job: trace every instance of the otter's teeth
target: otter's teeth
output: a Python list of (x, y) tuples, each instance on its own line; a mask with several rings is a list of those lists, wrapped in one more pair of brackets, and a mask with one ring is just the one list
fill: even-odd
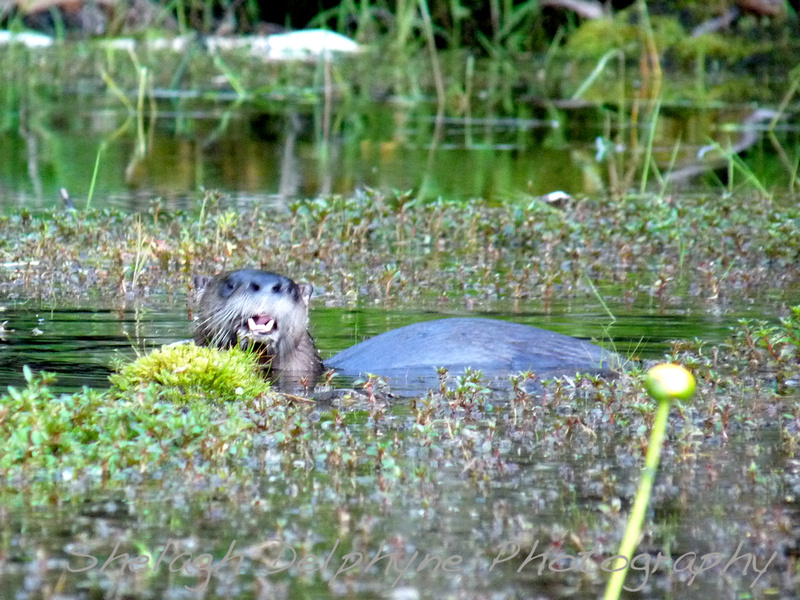
[(254, 318), (250, 317), (248, 321), (248, 326), (251, 331), (261, 333), (269, 333), (274, 327), (275, 323), (274, 319), (270, 319), (267, 323), (262, 325), (255, 322)]

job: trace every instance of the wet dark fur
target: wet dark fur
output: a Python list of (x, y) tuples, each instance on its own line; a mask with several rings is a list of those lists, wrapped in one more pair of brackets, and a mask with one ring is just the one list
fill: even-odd
[[(308, 307), (313, 288), (309, 283), (297, 284), (285, 276), (258, 270), (240, 270), (218, 274), (214, 277), (202, 276), (195, 277), (197, 315), (194, 340), (197, 344), (227, 349), (237, 345), (244, 349), (252, 347), (258, 354), (268, 378), (282, 390), (287, 391), (314, 387), (323, 370), (323, 365), (308, 330)], [(259, 315), (268, 315), (275, 320), (276, 328), (268, 334), (250, 331), (248, 320)]]

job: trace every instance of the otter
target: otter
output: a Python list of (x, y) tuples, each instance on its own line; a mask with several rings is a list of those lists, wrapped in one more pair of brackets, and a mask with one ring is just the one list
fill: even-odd
[(326, 366), (349, 378), (369, 373), (388, 377), (393, 390), (402, 393), (424, 390), (437, 385), (438, 376), (434, 368), (463, 369), (467, 367), (481, 370), (488, 376), (533, 371), (540, 377), (586, 372), (601, 372), (610, 369), (619, 357), (599, 346), (562, 334), (526, 325), (489, 318), (447, 318), (413, 324), (375, 336), (335, 355), (323, 364), (308, 329), (308, 311), (313, 287), (307, 283), (298, 284), (283, 275), (257, 270), (240, 270), (220, 274), (214, 277), (195, 277), (198, 311), (194, 338), (197, 344), (228, 348), (235, 346), (252, 347), (258, 352), (267, 376), (283, 390), (313, 388)]
[(288, 391), (300, 388), (313, 388), (324, 368), (308, 329), (308, 310), (313, 287), (305, 283), (298, 284), (284, 276), (264, 271), (248, 269), (222, 273), (213, 277), (201, 276), (194, 277), (197, 311), (194, 340), (197, 345), (227, 349), (237, 346), (255, 351), (267, 377), (281, 389)]

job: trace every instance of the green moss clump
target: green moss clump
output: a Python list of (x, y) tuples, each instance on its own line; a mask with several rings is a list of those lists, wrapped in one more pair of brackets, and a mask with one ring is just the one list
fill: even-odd
[(260, 374), (260, 366), (255, 355), (236, 348), (226, 351), (187, 343), (165, 346), (121, 367), (118, 373), (109, 377), (114, 387), (111, 391), (120, 395), (128, 395), (132, 392), (154, 385), (162, 399), (180, 403), (203, 401), (229, 401), (239, 399), (252, 399), (270, 391), (270, 385)]
[(739, 52), (733, 47), (737, 46), (741, 47), (741, 43), (737, 44), (731, 44), (729, 40), (719, 33), (705, 33), (695, 37), (688, 37), (682, 40), (676, 47), (679, 56), (684, 59), (692, 59), (698, 56), (721, 57), (733, 57)]
[[(635, 56), (642, 52), (642, 45), (646, 34), (637, 17), (628, 11), (621, 11), (612, 19), (586, 20), (568, 39), (566, 47), (570, 54), (578, 58), (593, 58), (598, 59), (607, 52), (617, 49)], [(675, 17), (651, 16), (650, 21), (655, 45), (659, 52), (675, 46), (689, 36)]]
[(641, 35), (637, 27), (618, 17), (614, 19), (601, 19), (585, 21), (569, 38), (566, 45), (567, 51), (572, 55), (578, 58), (598, 58), (613, 49), (632, 50), (640, 43)]

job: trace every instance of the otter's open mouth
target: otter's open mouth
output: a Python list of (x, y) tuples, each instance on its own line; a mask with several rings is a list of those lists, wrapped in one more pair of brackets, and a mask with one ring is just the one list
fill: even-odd
[(253, 316), (248, 319), (248, 328), (251, 333), (259, 335), (267, 335), (278, 329), (277, 328), (277, 324), (275, 319), (268, 315), (261, 314)]

